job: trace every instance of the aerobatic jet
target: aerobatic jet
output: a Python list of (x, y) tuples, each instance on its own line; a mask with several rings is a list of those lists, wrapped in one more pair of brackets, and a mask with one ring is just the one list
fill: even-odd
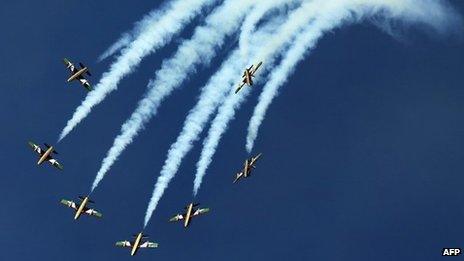
[(254, 76), (255, 78), (255, 74), (256, 72), (262, 64), (264, 62), (260, 62), (255, 66), (253, 65), (246, 69), (245, 70), (242, 76), (242, 80), (235, 92), (236, 93), (237, 93), (246, 85), (251, 86), (254, 84), (253, 79)]
[(186, 211), (185, 213), (181, 214), (177, 214), (168, 221), (173, 222), (181, 220), (184, 220), (184, 227), (188, 227), (192, 218), (208, 212), (209, 212), (209, 208), (195, 208), (200, 205), (198, 204), (191, 203), (185, 207)]
[(70, 72), (70, 76), (67, 80), (68, 83), (74, 80), (78, 80), (84, 88), (85, 87), (88, 91), (92, 90), (91, 86), (89, 82), (84, 76), (85, 73), (89, 76), (91, 76), (89, 69), (84, 64), (80, 63), (79, 62), (80, 68), (81, 69), (75, 68), (77, 67), (66, 58), (64, 58), (63, 61), (66, 66)]
[(85, 214), (90, 216), (94, 216), (98, 218), (102, 218), (102, 214), (94, 209), (88, 208), (87, 205), (89, 203), (95, 203), (91, 200), (90, 200), (88, 196), (84, 197), (80, 196), (78, 197), (81, 201), (79, 205), (78, 205), (74, 202), (69, 200), (63, 199), (60, 202), (65, 205), (75, 210), (74, 220), (76, 220), (82, 215), (80, 214)]
[(53, 146), (51, 146), (46, 143), (44, 145), (48, 148), (44, 151), (41, 147), (30, 141), (29, 140), (29, 144), (32, 149), (38, 154), (39, 154), (39, 161), (38, 159), (37, 165), (41, 165), (44, 161), (48, 161), (51, 165), (61, 170), (63, 169), (63, 167), (57, 160), (52, 157), (52, 154), (58, 154), (55, 150)]
[(128, 240), (122, 241), (117, 241), (115, 245), (119, 247), (124, 247), (131, 248), (131, 256), (134, 256), (140, 248), (156, 248), (158, 247), (158, 243), (147, 241), (144, 240), (149, 237), (147, 236), (149, 235), (144, 235), (142, 231), (138, 234), (133, 236), (134, 239), (131, 241), (126, 241)]
[(252, 169), (256, 168), (256, 164), (257, 160), (261, 157), (262, 153), (259, 153), (259, 154), (246, 160), (244, 164), (244, 167), (242, 171), (236, 174), (235, 180), (232, 182), (234, 183), (238, 181), (238, 180), (242, 178), (246, 178), (251, 175), (250, 174)]

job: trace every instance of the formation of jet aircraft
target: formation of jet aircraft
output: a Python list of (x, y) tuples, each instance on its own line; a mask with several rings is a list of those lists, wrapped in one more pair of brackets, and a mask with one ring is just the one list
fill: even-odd
[(118, 247), (122, 247), (131, 248), (131, 256), (134, 256), (140, 248), (156, 248), (158, 247), (158, 243), (148, 241), (144, 240), (149, 237), (148, 236), (143, 234), (143, 232), (141, 232), (136, 235), (133, 235), (133, 240), (129, 241), (125, 240), (126, 241), (119, 241), (114, 244)]
[(66, 66), (66, 68), (70, 71), (70, 75), (68, 79), (67, 80), (68, 83), (77, 80), (81, 83), (81, 85), (89, 91), (93, 90), (92, 89), (91, 86), (89, 82), (85, 77), (84, 75), (87, 74), (88, 76), (92, 76), (88, 68), (84, 64), (80, 63), (79, 62), (80, 68), (80, 69), (76, 68), (76, 66), (66, 58), (64, 58), (63, 61)]
[(39, 161), (38, 159), (37, 165), (41, 165), (43, 162), (47, 161), (53, 166), (61, 170), (63, 169), (63, 167), (57, 160), (52, 157), (52, 154), (58, 154), (55, 150), (53, 146), (51, 146), (46, 143), (44, 145), (48, 148), (45, 150), (41, 148), (41, 147), (30, 141), (29, 140), (29, 144), (32, 149), (39, 155)]
[(257, 66), (253, 65), (246, 69), (245, 70), (242, 76), (242, 80), (240, 84), (238, 86), (235, 92), (236, 93), (237, 93), (246, 85), (251, 86), (254, 84), (253, 79), (254, 76), (255, 78), (255, 74), (262, 64), (264, 62), (260, 62), (256, 65)]
[(246, 178), (249, 177), (252, 169), (256, 168), (256, 164), (257, 160), (261, 157), (262, 153), (259, 153), (259, 154), (246, 160), (245, 160), (243, 169), (242, 171), (237, 173), (234, 181), (232, 182), (235, 183), (242, 178)]
[(184, 220), (184, 227), (188, 227), (190, 223), (192, 218), (208, 212), (209, 212), (210, 208), (195, 208), (200, 205), (197, 203), (191, 203), (185, 207), (186, 211), (182, 214), (177, 214), (174, 216), (168, 221), (173, 222)]
[[(60, 203), (74, 210), (74, 220), (77, 220), (82, 214), (101, 218), (102, 214), (98, 211), (89, 207), (89, 204), (94, 203), (88, 196), (78, 196), (79, 202), (75, 202), (67, 199), (61, 199)], [(133, 236), (133, 239), (129, 241), (127, 240), (115, 242), (117, 247), (131, 248), (130, 256), (134, 256), (140, 248), (158, 248), (158, 243), (147, 241), (148, 236), (141, 232)], [(91, 86), (85, 75), (91, 76), (88, 67), (79, 62), (80, 70), (76, 66), (64, 57), (63, 62), (70, 71), (70, 75), (66, 82), (71, 82), (75, 80), (79, 81), (88, 91), (92, 90)], [(184, 212), (176, 215), (168, 220), (171, 222), (183, 221), (183, 225), (186, 229), (190, 224), (193, 217), (197, 217), (210, 211), (210, 208), (199, 208), (199, 203), (190, 203), (185, 208)], [(53, 147), (45, 143), (46, 149), (44, 149), (32, 142), (29, 142), (30, 147), (39, 155), (39, 159), (36, 165), (40, 165), (46, 161), (62, 171), (63, 167), (57, 160), (52, 157), (53, 154), (58, 154)], [(235, 92), (236, 94), (246, 85), (250, 86), (254, 85), (253, 78), (263, 62), (251, 66), (244, 71), (241, 82)], [(242, 178), (248, 178), (253, 168), (256, 168), (256, 163), (262, 154), (259, 154), (246, 160), (244, 164), (243, 170), (237, 173), (233, 184)]]
[(102, 214), (94, 209), (88, 208), (87, 205), (89, 203), (95, 203), (87, 196), (85, 197), (79, 196), (80, 201), (81, 201), (79, 205), (74, 202), (69, 200), (63, 199), (60, 202), (65, 205), (75, 210), (75, 213), (74, 220), (76, 220), (82, 215), (80, 214), (85, 214), (90, 216), (94, 216), (98, 218), (102, 218)]

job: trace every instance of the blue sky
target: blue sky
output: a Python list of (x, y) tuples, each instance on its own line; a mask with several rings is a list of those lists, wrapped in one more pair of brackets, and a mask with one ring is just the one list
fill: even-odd
[[(263, 156), (253, 176), (245, 182), (232, 185), (233, 176), (247, 155), (244, 149), (247, 125), (259, 93), (259, 85), (240, 110), (221, 143), (198, 196), (198, 201), (212, 209), (211, 213), (194, 221), (189, 230), (166, 221), (192, 199), (193, 177), (201, 146), (197, 146), (188, 154), (175, 178), (166, 192), (145, 232), (161, 245), (156, 251), (139, 251), (138, 260), (176, 260), (188, 258), (198, 260), (374, 260), (438, 260), (443, 247), (464, 247), (463, 171), (464, 143), (463, 102), (464, 48), (463, 41), (454, 37), (435, 39), (415, 30), (408, 31), (406, 41), (397, 41), (368, 23), (338, 29), (326, 35), (311, 54), (298, 68), (269, 110), (255, 147)], [(0, 215), (0, 260), (127, 260), (129, 252), (113, 247), (115, 241), (126, 239), (141, 229), (148, 201), (169, 147), (175, 139), (190, 108), (195, 104), (199, 89), (226, 55), (224, 50), (213, 62), (211, 68), (202, 69), (162, 104), (158, 114), (121, 157), (92, 196), (105, 218), (100, 220), (84, 217), (77, 222), (72, 219), (72, 211), (58, 204), (61, 198), (73, 199), (88, 192), (100, 164), (124, 120), (128, 117), (163, 59), (171, 55), (181, 39), (190, 37), (193, 26), (201, 23), (201, 16), (169, 45), (143, 61), (136, 72), (122, 81), (118, 91), (113, 93), (57, 147), (58, 157), (66, 169), (61, 173), (49, 166), (36, 167), (36, 157), (27, 146), (27, 141), (55, 143), (59, 133), (86, 92), (78, 84), (65, 84), (66, 71), (61, 61), (63, 57), (86, 63), (93, 73), (92, 82), (96, 82), (112, 60), (96, 63), (97, 56), (146, 13), (160, 5), (161, 1), (103, 1), (18, 1), (6, 3), (0, 11), (2, 30), (0, 74), (3, 86), (0, 98), (1, 140), (3, 145), (0, 189), (3, 199)], [(464, 13), (464, 4), (459, 1), (450, 1), (460, 13)]]

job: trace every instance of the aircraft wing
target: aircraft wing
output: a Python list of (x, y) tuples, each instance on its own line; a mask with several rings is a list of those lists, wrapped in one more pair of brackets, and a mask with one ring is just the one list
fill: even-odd
[(64, 199), (63, 199), (59, 202), (71, 208), (76, 209), (77, 209), (77, 207), (75, 203), (75, 202)]
[(185, 215), (178, 214), (176, 215), (169, 220), (171, 222), (179, 221), (180, 220), (184, 219), (184, 217)]
[(143, 243), (138, 247), (143, 248), (156, 248), (158, 247), (158, 243), (147, 241)]
[(211, 210), (208, 208), (204, 208), (202, 209), (198, 209), (191, 215), (194, 216), (195, 216), (209, 212)]
[(42, 149), (37, 145), (34, 143), (30, 141), (28, 143), (31, 148), (40, 155), (43, 153)]
[(87, 209), (84, 213), (90, 216), (94, 216), (98, 218), (101, 218), (102, 216), (103, 215), (99, 212), (93, 209)]
[(264, 62), (259, 62), (250, 72), (251, 75), (254, 75), (259, 68), (262, 64)]
[(72, 74), (75, 71), (75, 67), (73, 63), (72, 63), (66, 58), (64, 58), (63, 61), (66, 66), (70, 71)]
[(242, 177), (243, 173), (244, 172), (240, 172), (236, 174), (236, 177), (234, 181), (232, 182), (235, 183)]
[(242, 84), (241, 82), (235, 91), (235, 93), (238, 93), (243, 87), (246, 83), (244, 79), (242, 82)]
[(253, 157), (252, 158), (250, 164), (250, 165), (254, 165), (259, 158), (261, 157), (262, 153), (258, 154), (257, 156)]
[(91, 91), (92, 89), (90, 84), (88, 80), (81, 76), (78, 79), (82, 86), (88, 90), (86, 91)]
[(52, 158), (47, 161), (53, 166), (61, 170), (63, 170), (63, 166), (55, 159)]
[(127, 241), (120, 241), (116, 242), (116, 243), (115, 245), (119, 247), (132, 247), (131, 243), (130, 242), (126, 240)]

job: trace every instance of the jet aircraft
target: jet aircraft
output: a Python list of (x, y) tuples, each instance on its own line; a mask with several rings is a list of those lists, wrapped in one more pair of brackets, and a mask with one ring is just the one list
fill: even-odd
[(256, 165), (257, 160), (261, 157), (262, 153), (259, 153), (259, 154), (246, 160), (244, 164), (244, 167), (242, 171), (236, 174), (235, 180), (232, 182), (235, 183), (240, 179), (243, 178), (247, 178), (250, 174), (252, 169), (256, 168), (255, 163)]
[(80, 216), (82, 214), (86, 214), (90, 216), (94, 216), (98, 218), (99, 218), (103, 217), (101, 213), (93, 209), (87, 207), (88, 202), (89, 203), (95, 203), (91, 200), (90, 200), (88, 196), (84, 197), (80, 196), (78, 197), (81, 201), (79, 205), (78, 205), (74, 202), (69, 200), (63, 199), (60, 202), (65, 205), (75, 210), (75, 213), (74, 220), (77, 220)]
[(134, 239), (131, 241), (126, 241), (128, 240), (122, 241), (117, 241), (115, 245), (119, 247), (124, 247), (131, 248), (131, 256), (134, 256), (140, 248), (156, 248), (158, 247), (158, 243), (143, 240), (149, 237), (147, 236), (149, 235), (144, 235), (143, 232), (138, 233), (140, 234), (134, 235), (133, 234)]
[(69, 70), (71, 74), (69, 78), (67, 80), (68, 83), (74, 80), (78, 80), (84, 88), (85, 87), (88, 91), (92, 90), (91, 86), (89, 82), (84, 76), (85, 73), (89, 76), (91, 76), (89, 69), (84, 64), (80, 63), (79, 64), (81, 68), (79, 69), (75, 67), (73, 63), (72, 63), (66, 58), (64, 58), (63, 61), (66, 66)]
[(181, 220), (184, 220), (184, 227), (188, 227), (192, 218), (205, 213), (209, 212), (210, 208), (199, 208), (195, 209), (199, 204), (190, 203), (190, 204), (185, 207), (186, 211), (186, 212), (182, 214), (178, 214), (172, 217), (172, 218), (168, 221), (173, 222)]
[(31, 148), (38, 154), (39, 154), (39, 159), (37, 163), (37, 165), (41, 165), (44, 161), (48, 161), (51, 165), (61, 170), (63, 169), (63, 167), (57, 160), (52, 157), (52, 153), (54, 154), (58, 154), (55, 150), (53, 146), (51, 146), (46, 143), (44, 145), (48, 148), (44, 151), (41, 147), (30, 141), (28, 142)]
[(254, 76), (255, 78), (255, 74), (256, 72), (262, 64), (264, 62), (260, 62), (255, 66), (253, 65), (246, 69), (245, 70), (242, 76), (242, 80), (235, 92), (236, 93), (238, 93), (244, 86), (245, 85), (251, 86), (254, 84), (253, 79)]

